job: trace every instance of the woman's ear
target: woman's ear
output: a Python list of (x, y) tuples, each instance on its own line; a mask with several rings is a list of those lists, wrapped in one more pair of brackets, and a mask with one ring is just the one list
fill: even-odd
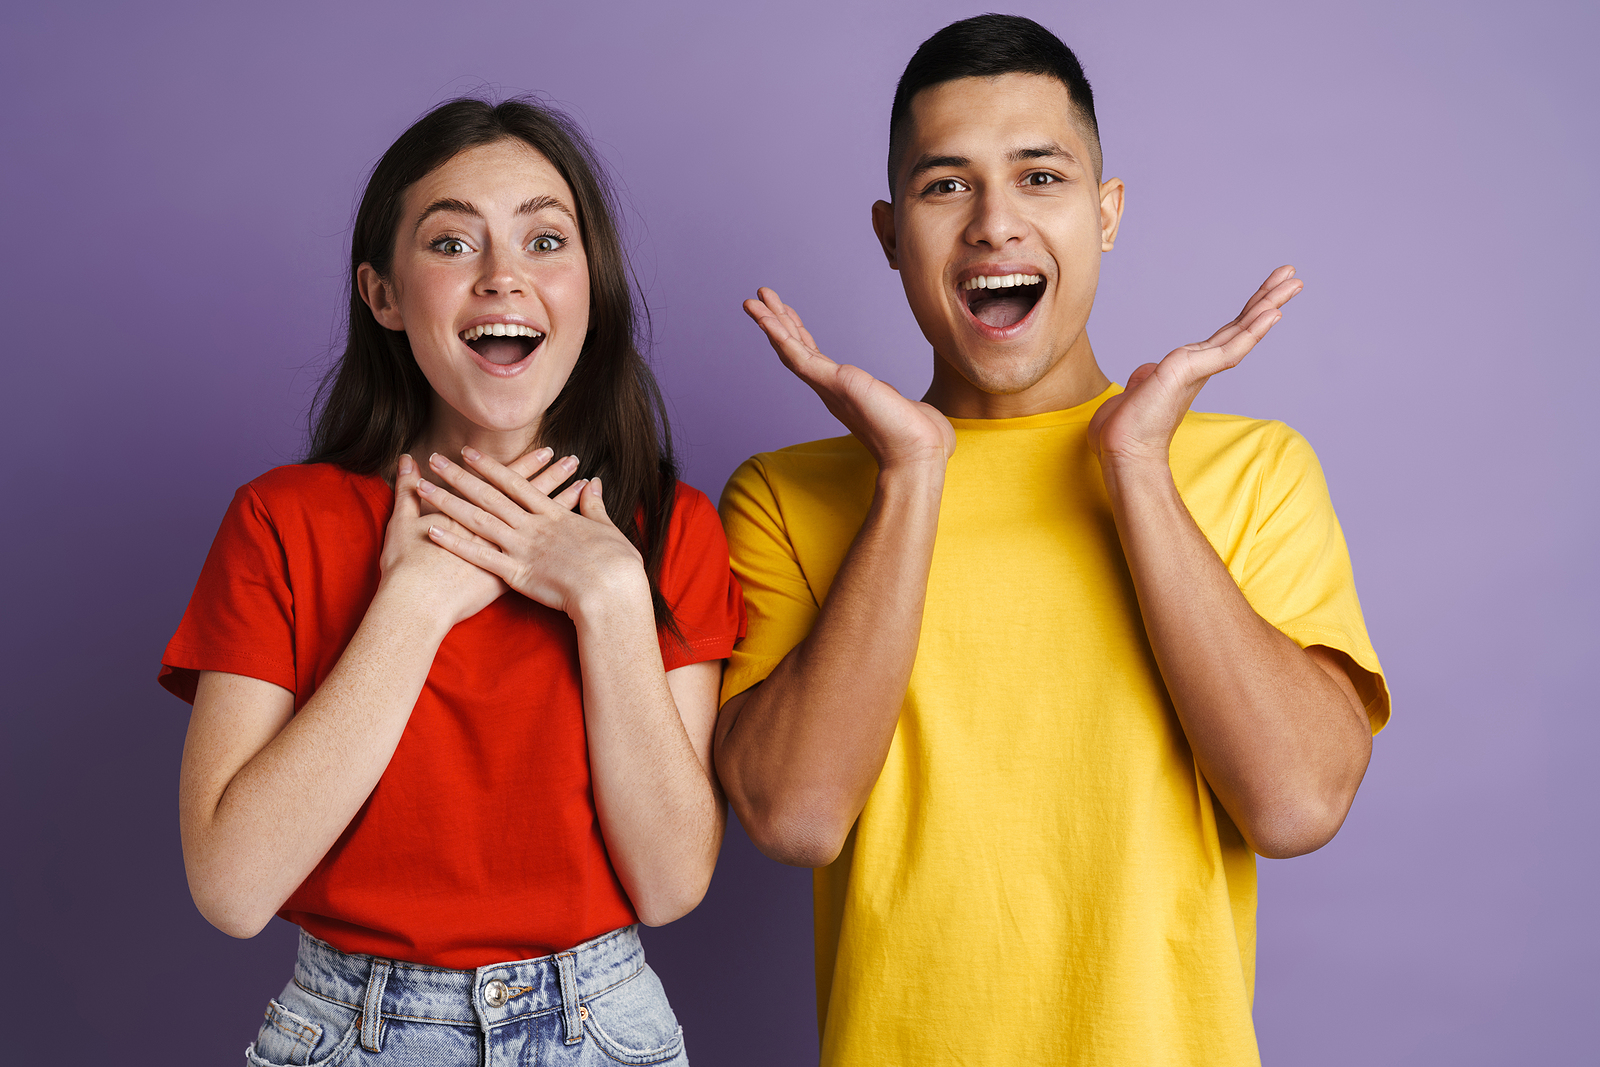
[(379, 324), (389, 330), (404, 331), (404, 324), (391, 287), (368, 262), (358, 266), (357, 277), (358, 290)]

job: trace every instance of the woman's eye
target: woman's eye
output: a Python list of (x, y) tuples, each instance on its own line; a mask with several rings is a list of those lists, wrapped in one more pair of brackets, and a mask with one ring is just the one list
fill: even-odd
[(1039, 186), (1056, 183), (1060, 180), (1057, 176), (1043, 172), (1036, 172), (1026, 176), (1024, 183), (1031, 186)]
[(549, 235), (541, 235), (533, 240), (529, 247), (535, 252), (552, 252), (557, 250), (562, 246), (559, 238)]
[(453, 256), (464, 254), (468, 249), (464, 241), (456, 238), (442, 238), (433, 242), (433, 247), (444, 254)]

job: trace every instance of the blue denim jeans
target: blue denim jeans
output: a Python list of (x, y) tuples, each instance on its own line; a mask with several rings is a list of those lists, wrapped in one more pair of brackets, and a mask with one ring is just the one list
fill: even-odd
[(556, 1064), (587, 1067), (616, 1064), (688, 1066), (682, 1034), (656, 975), (645, 963), (636, 927), (626, 927), (551, 956), (459, 971), (342, 952), (302, 931), (293, 979), (269, 1005), (258, 1038), (245, 1052), (248, 1067), (333, 1067), (337, 1065), (505, 1067)]

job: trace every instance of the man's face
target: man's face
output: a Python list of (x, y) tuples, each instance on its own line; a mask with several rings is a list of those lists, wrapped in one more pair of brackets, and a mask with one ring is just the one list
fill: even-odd
[(910, 308), (936, 353), (935, 384), (930, 396), (951, 414), (978, 415), (1023, 408), (1047, 410), (1057, 395), (1069, 395), (1089, 370), (1102, 383), (1084, 332), (1096, 289), (1101, 252), (1111, 249), (1121, 212), (1122, 182), (1097, 183), (1087, 139), (1075, 118), (1067, 88), (1053, 77), (1011, 73), (995, 78), (963, 78), (922, 90), (911, 102), (912, 126), (899, 172), (896, 203), (874, 205), (874, 223), (892, 267), (900, 271)]

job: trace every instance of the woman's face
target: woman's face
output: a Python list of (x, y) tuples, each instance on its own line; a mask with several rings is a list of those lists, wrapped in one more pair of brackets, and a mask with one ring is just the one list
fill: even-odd
[[(463, 151), (405, 190), (390, 275), (382, 279), (365, 263), (358, 274), (362, 292), (380, 325), (407, 333), (414, 356), (436, 395), (430, 431), (454, 429), (476, 438), (481, 432), (532, 435), (546, 409), (564, 386), (584, 344), (589, 318), (589, 273), (578, 225), (576, 202), (565, 180), (544, 156), (520, 140), (509, 139)], [(440, 419), (459, 425), (439, 427)]]

